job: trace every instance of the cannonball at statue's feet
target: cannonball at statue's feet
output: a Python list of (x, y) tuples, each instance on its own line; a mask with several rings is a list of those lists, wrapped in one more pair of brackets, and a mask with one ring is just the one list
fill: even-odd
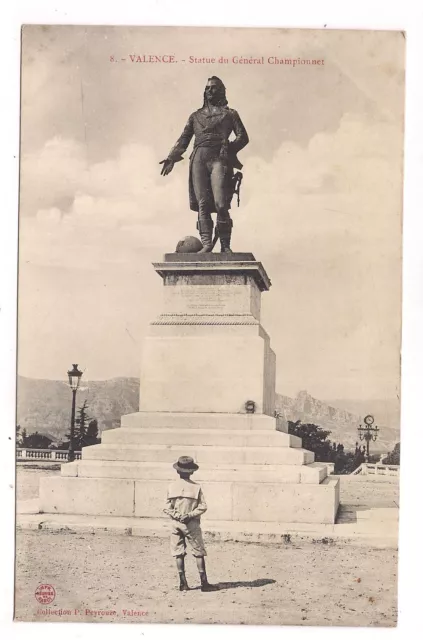
[(196, 253), (200, 251), (203, 247), (203, 245), (199, 238), (192, 236), (186, 236), (178, 242), (175, 252), (179, 253)]

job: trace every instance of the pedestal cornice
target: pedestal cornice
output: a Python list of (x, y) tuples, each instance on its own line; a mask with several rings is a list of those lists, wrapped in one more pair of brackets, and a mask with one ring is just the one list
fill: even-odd
[(208, 275), (219, 274), (251, 276), (258, 287), (260, 291), (268, 291), (271, 285), (271, 282), (261, 262), (255, 260), (253, 254), (248, 254), (244, 253), (240, 254), (235, 253), (231, 254), (202, 254), (201, 260), (199, 254), (166, 254), (164, 262), (153, 263), (154, 270), (164, 279), (169, 274), (201, 274)]

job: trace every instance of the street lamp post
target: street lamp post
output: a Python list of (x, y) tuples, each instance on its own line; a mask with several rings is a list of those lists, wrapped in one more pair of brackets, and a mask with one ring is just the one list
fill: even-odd
[(82, 374), (82, 372), (78, 370), (78, 365), (73, 363), (73, 369), (67, 372), (69, 380), (69, 384), (72, 391), (72, 402), (71, 423), (70, 440), (68, 454), (68, 461), (72, 463), (75, 459), (74, 441), (75, 421), (75, 415), (76, 395), (79, 385)]
[(374, 417), (370, 414), (365, 416), (364, 420), (365, 426), (360, 425), (358, 428), (359, 437), (361, 441), (365, 440), (366, 446), (366, 460), (368, 463), (369, 457), (369, 447), (370, 441), (376, 441), (378, 435), (379, 429), (376, 425), (373, 426), (374, 421)]

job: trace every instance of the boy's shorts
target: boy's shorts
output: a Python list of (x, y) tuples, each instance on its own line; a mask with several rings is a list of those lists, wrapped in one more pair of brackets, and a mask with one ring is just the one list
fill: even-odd
[(170, 540), (171, 555), (175, 557), (180, 556), (185, 556), (187, 543), (194, 557), (202, 557), (207, 555), (204, 545), (200, 523), (198, 520), (194, 519), (184, 524), (176, 521), (172, 521), (172, 528)]

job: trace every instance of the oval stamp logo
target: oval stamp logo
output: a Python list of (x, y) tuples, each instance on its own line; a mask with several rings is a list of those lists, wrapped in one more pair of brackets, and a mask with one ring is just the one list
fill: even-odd
[(49, 604), (53, 602), (55, 598), (56, 594), (55, 590), (53, 586), (49, 584), (42, 584), (37, 587), (35, 593), (35, 597), (40, 604)]

